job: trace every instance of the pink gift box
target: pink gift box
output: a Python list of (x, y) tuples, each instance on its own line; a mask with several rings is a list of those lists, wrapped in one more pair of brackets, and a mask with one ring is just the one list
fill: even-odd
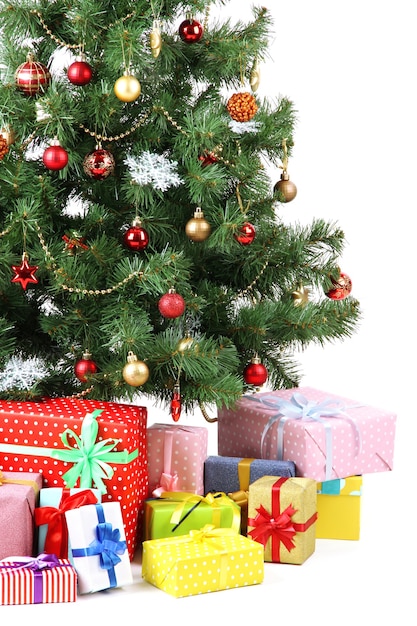
[(204, 463), (207, 457), (208, 443), (208, 429), (204, 427), (171, 425), (158, 423), (150, 426), (147, 430), (149, 493), (149, 497), (157, 497), (161, 491), (182, 491), (200, 495), (204, 495)]
[(35, 529), (34, 518), (34, 513), (38, 498), (39, 491), (42, 486), (42, 474), (32, 472), (0, 472), (0, 559), (6, 558), (13, 554), (18, 554), (24, 556), (32, 556), (34, 552), (34, 533)]
[(289, 460), (296, 464), (296, 476), (308, 477), (320, 482), (338, 478), (393, 470), (396, 417), (395, 413), (309, 387), (301, 387), (284, 390), (260, 393), (241, 397), (234, 409), (221, 408), (218, 412), (218, 454), (222, 456), (233, 456)]

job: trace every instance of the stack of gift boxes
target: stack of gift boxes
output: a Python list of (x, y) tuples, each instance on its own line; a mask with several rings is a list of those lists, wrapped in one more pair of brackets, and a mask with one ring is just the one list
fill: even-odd
[(133, 584), (131, 564), (136, 554), (141, 560), (142, 580), (177, 598), (263, 583), (265, 563), (302, 565), (315, 551), (317, 538), (359, 540), (362, 476), (367, 473), (390, 471), (393, 466), (396, 415), (378, 408), (307, 387), (246, 395), (231, 409), (219, 408), (217, 421), (218, 443), (217, 456), (208, 455), (208, 427), (158, 423), (147, 425), (147, 408), (115, 403), (72, 399), (49, 399), (38, 402), (0, 402), (0, 604), (76, 601), (77, 595)]

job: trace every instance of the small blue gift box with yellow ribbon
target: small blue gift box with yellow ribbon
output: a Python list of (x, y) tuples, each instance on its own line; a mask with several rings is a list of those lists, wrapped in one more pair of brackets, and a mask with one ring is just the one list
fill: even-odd
[(127, 585), (133, 582), (132, 573), (123, 524), (120, 502), (108, 502), (101, 504), (93, 504), (70, 510), (65, 512), (73, 562), (78, 578), (78, 594), (84, 594)]

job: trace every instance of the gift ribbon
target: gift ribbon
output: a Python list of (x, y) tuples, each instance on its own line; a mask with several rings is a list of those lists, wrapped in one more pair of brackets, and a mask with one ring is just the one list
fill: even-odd
[(252, 462), (256, 459), (252, 458), (244, 458), (239, 461), (237, 471), (238, 469), (239, 491), (227, 493), (228, 495), (241, 509), (241, 531), (246, 534), (247, 523), (249, 486), (250, 484), (250, 469)]
[(331, 398), (327, 398), (320, 403), (308, 400), (302, 393), (295, 392), (289, 401), (272, 395), (268, 395), (261, 397), (254, 395), (245, 396), (247, 399), (258, 402), (269, 408), (278, 409), (278, 413), (270, 417), (264, 428), (261, 439), (261, 452), (262, 452), (267, 434), (271, 427), (278, 421), (277, 438), (277, 460), (283, 460), (284, 442), (284, 431), (285, 423), (289, 420), (314, 421), (323, 424), (325, 431), (325, 481), (330, 480), (333, 468), (332, 426), (326, 419), (331, 418), (342, 418), (348, 420), (355, 432), (355, 455), (359, 454), (361, 447), (361, 439), (359, 429), (354, 419), (346, 413), (346, 408), (356, 408), (360, 405), (346, 407), (343, 403)]
[(289, 552), (295, 548), (294, 538), (297, 532), (305, 532), (314, 524), (317, 519), (317, 511), (304, 523), (297, 523), (292, 521), (292, 517), (297, 511), (290, 503), (282, 513), (280, 510), (280, 488), (289, 478), (280, 477), (272, 486), (272, 512), (270, 513), (262, 504), (256, 509), (257, 513), (256, 518), (248, 518), (248, 525), (253, 527), (248, 533), (252, 538), (265, 546), (271, 537), (271, 557), (273, 562), (280, 562), (280, 547), (281, 542)]
[(178, 475), (176, 472), (172, 473), (172, 456), (174, 432), (180, 430), (187, 430), (186, 428), (180, 427), (173, 430), (171, 426), (164, 429), (164, 454), (163, 471), (160, 478), (158, 486), (153, 490), (152, 495), (159, 498), (164, 491), (179, 491), (178, 486)]
[[(98, 425), (96, 418), (103, 410), (96, 410), (91, 413), (86, 414), (82, 422), (80, 438), (72, 429), (66, 429), (61, 435), (61, 440), (66, 449), (52, 449), (0, 443), (0, 452), (16, 454), (21, 454), (47, 457), (74, 464), (75, 465), (62, 476), (68, 488), (74, 487), (78, 479), (80, 488), (91, 488), (94, 484), (102, 494), (106, 494), (106, 487), (102, 479), (111, 479), (114, 473), (109, 463), (116, 464), (127, 464), (138, 457), (138, 448), (130, 453), (126, 450), (118, 452), (113, 450), (121, 440), (109, 439), (96, 442), (98, 431)], [(73, 447), (69, 442), (69, 437), (73, 438), (76, 443)]]
[(101, 504), (95, 504), (98, 522), (96, 526), (96, 539), (92, 541), (87, 548), (72, 548), (72, 555), (74, 558), (90, 556), (100, 556), (100, 567), (108, 572), (110, 587), (114, 587), (118, 584), (114, 567), (121, 561), (120, 555), (124, 554), (127, 548), (126, 541), (120, 539), (121, 535), (119, 528), (113, 529), (112, 524), (105, 520), (104, 510)]
[[(183, 492), (165, 492), (161, 494), (161, 499), (169, 499), (174, 501), (178, 501), (178, 505), (173, 512), (170, 521), (174, 526), (172, 530), (176, 530), (185, 519), (191, 514), (194, 509), (202, 503), (205, 503), (212, 508), (212, 521), (213, 527), (220, 527), (221, 521), (221, 506), (231, 507), (232, 511), (232, 523), (230, 528), (235, 532), (239, 532), (240, 526), (240, 511), (234, 507), (230, 498), (224, 492), (209, 493), (205, 496)], [(185, 510), (188, 504), (192, 508)]]
[(55, 554), (60, 558), (68, 558), (68, 530), (65, 515), (65, 511), (78, 508), (86, 505), (95, 504), (99, 501), (91, 490), (83, 490), (73, 494), (70, 494), (69, 490), (63, 490), (60, 502), (58, 507), (46, 506), (39, 507), (35, 509), (35, 524), (38, 526), (48, 524), (44, 547), (45, 552)]
[[(211, 524), (207, 524), (198, 530), (192, 530), (186, 535), (175, 537), (175, 545), (180, 545), (189, 543), (198, 544), (203, 544), (210, 552), (220, 556), (220, 573), (219, 588), (225, 588), (227, 580), (227, 563), (230, 550), (224, 547), (222, 541), (215, 541), (223, 538), (239, 536), (237, 532), (231, 528), (219, 528)], [(158, 542), (158, 546), (166, 546), (168, 548), (172, 547), (173, 538), (168, 539), (161, 539), (153, 540), (153, 542)]]
[(39, 492), (39, 488), (38, 484), (34, 481), (22, 479), (9, 479), (5, 477), (1, 470), (0, 471), (0, 486), (4, 485), (5, 484), (18, 484), (30, 486), (34, 491), (35, 493), (35, 497), (37, 496)]
[(34, 599), (33, 601), (35, 604), (43, 602), (43, 577), (42, 573), (45, 569), (59, 567), (72, 567), (70, 563), (61, 563), (55, 554), (40, 553), (37, 558), (25, 557), (18, 557), (20, 561), (15, 561), (2, 565), (0, 562), (0, 569), (16, 570), (23, 569), (30, 569), (34, 575)]

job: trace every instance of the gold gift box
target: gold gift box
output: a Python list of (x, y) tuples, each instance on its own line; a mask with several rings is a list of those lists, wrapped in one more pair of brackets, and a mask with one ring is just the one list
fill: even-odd
[(190, 531), (189, 535), (144, 541), (142, 557), (142, 577), (148, 582), (176, 598), (253, 585), (263, 582), (264, 576), (264, 550), (262, 545), (247, 538), (229, 528), (216, 528), (209, 523), (200, 530)]
[(301, 564), (314, 553), (316, 541), (317, 497), (317, 485), (315, 480), (301, 477), (288, 478), (273, 476), (265, 476), (252, 483), (249, 487), (248, 518), (248, 536), (264, 546), (264, 559), (268, 562), (276, 562), (294, 564)]

